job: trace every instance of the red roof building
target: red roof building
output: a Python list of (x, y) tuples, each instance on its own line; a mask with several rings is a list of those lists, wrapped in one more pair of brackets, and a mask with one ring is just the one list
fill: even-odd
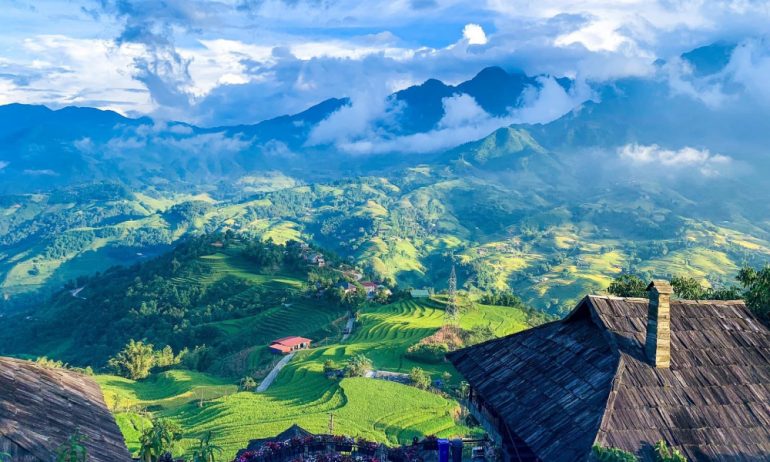
[(297, 350), (310, 348), (311, 339), (297, 336), (289, 336), (278, 339), (270, 343), (269, 347), (274, 353), (287, 354)]

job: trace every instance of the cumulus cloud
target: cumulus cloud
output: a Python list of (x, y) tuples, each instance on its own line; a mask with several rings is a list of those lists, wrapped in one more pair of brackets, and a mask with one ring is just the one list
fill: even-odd
[[(708, 149), (701, 150), (691, 147), (686, 147), (679, 149), (665, 149), (655, 144), (651, 145), (628, 144), (617, 149), (620, 158), (638, 166), (645, 166), (654, 165), (675, 172), (696, 172), (707, 177), (714, 177), (723, 174), (733, 161), (730, 157), (724, 155), (711, 153)], [(667, 170), (661, 170), (660, 174), (665, 174)]]
[(485, 45), (488, 41), (486, 34), (483, 28), (479, 24), (469, 23), (463, 29), (463, 37), (467, 40), (469, 44), (474, 45)]
[[(500, 65), (534, 74), (566, 75), (590, 82), (629, 76), (654, 76), (657, 71), (653, 64), (659, 57), (669, 62), (684, 51), (721, 39), (739, 40), (746, 36), (765, 34), (770, 12), (763, 2), (635, 0), (545, 0), (534, 2), (447, 0), (343, 0), (332, 2), (312, 0), (166, 0), (74, 0), (83, 7), (79, 12), (68, 3), (49, 2), (34, 10), (12, 6), (1, 21), (14, 25), (0, 39), (0, 103), (19, 101), (62, 105), (77, 104), (114, 109), (125, 114), (149, 114), (204, 124), (247, 123), (302, 110), (326, 98), (352, 96), (374, 81), (393, 90), (434, 77), (453, 84), (469, 78), (485, 66)], [(749, 92), (766, 95), (770, 86), (763, 83), (765, 44), (735, 51), (733, 81)], [(680, 69), (672, 80), (672, 90), (718, 106), (722, 89), (696, 80)]]

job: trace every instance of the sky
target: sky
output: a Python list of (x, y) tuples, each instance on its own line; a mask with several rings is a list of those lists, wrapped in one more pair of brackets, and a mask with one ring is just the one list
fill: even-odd
[[(734, 66), (747, 66), (758, 72), (743, 74), (741, 84), (770, 99), (770, 87), (763, 83), (770, 67), (765, 36), (770, 28), (770, 2), (744, 0), (199, 0), (0, 0), (0, 105), (14, 102), (44, 104), (54, 108), (72, 105), (111, 109), (130, 116), (149, 115), (161, 119), (181, 120), (205, 126), (251, 123), (285, 114), (296, 113), (327, 98), (364, 96), (372, 100), (431, 78), (459, 84), (490, 64), (534, 74), (564, 75), (584, 82), (604, 82), (626, 76), (654, 76), (656, 59), (668, 60), (694, 48), (718, 41), (740, 43), (747, 40), (762, 53), (748, 53), (743, 64), (735, 57)], [(720, 93), (710, 94), (686, 81), (672, 80), (672, 85), (718, 105)], [(447, 102), (457, 105), (474, 110), (472, 102), (460, 100)]]

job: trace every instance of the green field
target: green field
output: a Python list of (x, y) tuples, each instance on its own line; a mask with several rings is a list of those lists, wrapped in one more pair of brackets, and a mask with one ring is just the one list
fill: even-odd
[[(443, 436), (464, 435), (474, 432), (457, 421), (458, 403), (439, 395), (402, 384), (363, 378), (347, 378), (340, 381), (328, 379), (323, 373), (323, 362), (330, 359), (341, 365), (354, 354), (365, 353), (372, 361), (376, 369), (407, 372), (414, 366), (421, 366), (435, 376), (447, 371), (457, 380), (457, 374), (449, 364), (429, 365), (413, 362), (402, 356), (408, 347), (436, 331), (443, 323), (444, 313), (440, 302), (407, 300), (384, 306), (370, 306), (362, 310), (359, 327), (345, 343), (335, 342), (298, 354), (281, 373), (267, 393), (238, 392), (233, 383), (205, 374), (176, 370), (156, 374), (141, 383), (105, 374), (97, 377), (110, 407), (122, 409), (116, 416), (131, 450), (136, 450), (138, 436), (147, 419), (138, 416), (135, 411), (145, 409), (157, 415), (172, 418), (183, 426), (186, 436), (180, 445), (187, 447), (200, 435), (207, 431), (215, 432), (217, 443), (224, 447), (228, 458), (251, 439), (275, 435), (295, 422), (314, 432), (326, 432), (330, 413), (334, 413), (335, 433), (364, 437), (393, 444), (407, 442), (413, 437), (434, 434)], [(501, 336), (527, 327), (525, 313), (512, 308), (477, 305), (462, 314), (460, 324), (465, 327), (487, 325)]]

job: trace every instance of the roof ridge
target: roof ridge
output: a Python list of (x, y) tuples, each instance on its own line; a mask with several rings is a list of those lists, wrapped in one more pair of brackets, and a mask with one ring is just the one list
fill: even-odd
[[(716, 299), (687, 299), (671, 298), (671, 303), (703, 304), (720, 305), (745, 305), (745, 300), (741, 299), (724, 300)], [(594, 294), (589, 294), (585, 296), (591, 299), (620, 300), (635, 302), (637, 301), (642, 302), (648, 302), (650, 299), (643, 297), (625, 297), (612, 295)]]
[(614, 410), (615, 402), (619, 393), (619, 388), (622, 384), (624, 374), (626, 370), (626, 362), (624, 358), (624, 353), (620, 352), (618, 356), (618, 361), (615, 372), (613, 376), (612, 383), (604, 408), (594, 442), (594, 444), (599, 444), (600, 437), (607, 432), (604, 430), (606, 422), (608, 423)]

